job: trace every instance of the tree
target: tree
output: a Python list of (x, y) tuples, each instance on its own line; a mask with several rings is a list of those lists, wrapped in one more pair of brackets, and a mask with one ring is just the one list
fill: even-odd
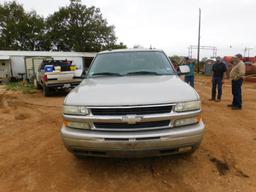
[(114, 31), (114, 26), (108, 25), (107, 21), (103, 17), (99, 9), (94, 7), (87, 7), (86, 5), (82, 5), (80, 0), (71, 0), (69, 6), (60, 8), (59, 10), (51, 15), (47, 19), (47, 39), (51, 40), (51, 45), (62, 51), (85, 51), (89, 52), (98, 51), (119, 47), (124, 48), (127, 47), (121, 43), (118, 45), (116, 45), (116, 37)]
[(184, 58), (177, 55), (172, 55), (174, 56), (169, 57), (172, 62), (177, 64), (178, 65), (183, 64), (184, 60)]
[(125, 49), (128, 47), (122, 42), (118, 43), (120, 44), (114, 44), (114, 43), (109, 45), (109, 47), (107, 48), (112, 49)]
[(26, 13), (23, 8), (22, 5), (18, 4), (14, 1), (12, 2), (8, 2), (3, 5), (0, 5), (0, 49), (11, 50), (40, 50), (44, 49), (42, 41), (44, 33), (44, 25), (45, 27), (44, 19), (37, 15), (36, 12), (32, 12)]
[(35, 11), (25, 12), (23, 6), (13, 1), (4, 3), (4, 5), (0, 5), (0, 49), (11, 50), (47, 50), (70, 51), (85, 51), (90, 52), (99, 51), (107, 49), (127, 48), (123, 43), (116, 44), (116, 37), (114, 31), (114, 26), (108, 25), (107, 21), (103, 17), (99, 9), (94, 7), (87, 7), (81, 4), (81, 0), (70, 0), (70, 5), (66, 7), (61, 8), (46, 19), (39, 16)]

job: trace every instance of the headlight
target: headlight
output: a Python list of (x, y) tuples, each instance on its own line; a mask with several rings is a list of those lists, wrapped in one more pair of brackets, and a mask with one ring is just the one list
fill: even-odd
[(190, 101), (192, 102), (188, 102), (180, 103), (176, 104), (175, 109), (176, 112), (183, 112), (196, 110), (200, 110), (201, 108), (201, 102), (199, 101)]
[(64, 114), (77, 115), (85, 115), (89, 114), (89, 112), (87, 108), (83, 106), (71, 106), (65, 105), (64, 108)]
[(195, 124), (199, 122), (201, 117), (199, 117), (201, 116), (197, 117), (182, 119), (176, 120), (174, 124), (175, 127), (179, 126), (183, 126)]

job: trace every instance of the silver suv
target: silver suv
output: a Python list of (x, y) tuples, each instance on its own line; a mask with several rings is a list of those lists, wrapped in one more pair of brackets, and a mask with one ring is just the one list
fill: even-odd
[[(195, 90), (187, 84), (181, 80), (170, 61), (163, 51), (159, 50), (119, 50), (115, 51), (107, 51), (98, 53), (91, 65), (86, 77), (81, 84), (68, 94), (64, 102), (64, 121), (61, 133), (65, 146), (78, 157), (85, 156), (120, 157), (155, 156), (191, 152), (195, 151), (199, 145), (202, 139), (204, 130), (204, 125), (201, 118), (201, 105), (199, 96)], [(181, 73), (190, 71), (185, 67), (182, 67)]]

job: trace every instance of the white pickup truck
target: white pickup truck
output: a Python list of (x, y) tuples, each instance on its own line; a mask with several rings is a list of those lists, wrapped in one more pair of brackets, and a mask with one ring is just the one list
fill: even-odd
[(49, 96), (51, 95), (58, 90), (68, 89), (73, 88), (78, 85), (79, 85), (81, 81), (82, 69), (76, 69), (76, 66), (72, 65), (72, 62), (59, 60), (44, 60), (41, 64), (38, 70), (36, 73), (34, 80), (34, 84), (36, 88), (42, 88), (44, 96)]
[[(65, 99), (64, 104), (63, 125), (61, 131), (62, 138), (67, 149), (79, 157), (88, 156), (115, 157), (131, 157), (168, 155), (179, 153), (190, 153), (196, 150), (200, 144), (203, 137), (204, 129), (204, 124), (201, 118), (201, 105), (200, 98), (195, 89), (181, 80), (167, 56), (160, 50), (128, 50), (105, 51), (97, 54), (90, 67), (86, 77), (81, 84), (71, 91)], [(189, 72), (188, 66), (180, 66), (180, 74), (184, 74)]]

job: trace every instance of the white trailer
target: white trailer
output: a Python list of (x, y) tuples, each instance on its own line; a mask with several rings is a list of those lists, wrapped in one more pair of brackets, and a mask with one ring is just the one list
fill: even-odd
[[(0, 78), (11, 78), (9, 77), (17, 78), (30, 79), (38, 65), (38, 63), (40, 63), (42, 58), (52, 58), (55, 60), (66, 60), (71, 61), (79, 68), (77, 69), (84, 70), (88, 67), (93, 58), (95, 57), (96, 53), (80, 52), (64, 52), (42, 51), (0, 51)], [(33, 64), (34, 61), (34, 66)]]

